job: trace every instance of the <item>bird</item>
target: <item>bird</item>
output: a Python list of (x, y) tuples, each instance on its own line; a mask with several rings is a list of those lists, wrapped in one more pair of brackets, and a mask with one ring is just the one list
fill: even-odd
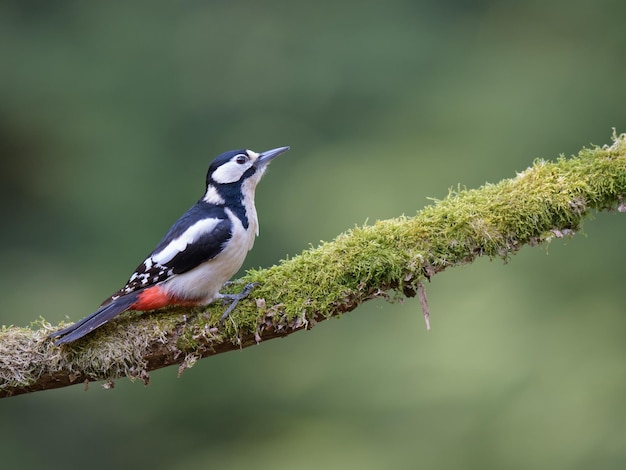
[(255, 285), (249, 284), (239, 294), (221, 294), (220, 290), (241, 267), (258, 234), (258, 219), (255, 204), (255, 189), (272, 160), (290, 149), (286, 146), (259, 153), (246, 149), (225, 152), (214, 159), (207, 170), (205, 194), (176, 221), (150, 254), (135, 270), (123, 287), (105, 300), (96, 311), (68, 327), (54, 332), (50, 336), (58, 346), (76, 341), (103, 325), (116, 316), (128, 310), (141, 311), (153, 310), (172, 305), (188, 306), (207, 305), (219, 299), (232, 302), (222, 316), (222, 322), (241, 299), (248, 295)]

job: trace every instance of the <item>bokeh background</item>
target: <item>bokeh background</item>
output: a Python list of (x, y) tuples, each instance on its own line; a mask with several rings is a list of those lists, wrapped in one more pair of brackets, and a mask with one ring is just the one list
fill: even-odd
[[(4, 0), (0, 5), (0, 286), (0, 323), (26, 326), (41, 315), (52, 322), (80, 319), (120, 286), (173, 222), (202, 192), (207, 163), (224, 150), (244, 147), (261, 150), (289, 144), (293, 150), (275, 162), (257, 191), (262, 233), (244, 267), (265, 267), (358, 224), (415, 212), (459, 184), (472, 188), (515, 175), (538, 157), (552, 159), (590, 145), (610, 143), (612, 127), (626, 131), (626, 3), (615, 0), (581, 1), (317, 1), (105, 2)], [(348, 315), (283, 339), (201, 361), (177, 380), (176, 367), (154, 372), (149, 386), (120, 379), (112, 391), (93, 383), (87, 393), (79, 386), (0, 401), (0, 454), (3, 468), (205, 468), (318, 469), (509, 468), (598, 469), (626, 467), (626, 351), (624, 215), (603, 213), (586, 222), (583, 234), (542, 247), (524, 249), (507, 264), (486, 260), (436, 276), (428, 286), (433, 330), (426, 333), (418, 302), (373, 302)]]

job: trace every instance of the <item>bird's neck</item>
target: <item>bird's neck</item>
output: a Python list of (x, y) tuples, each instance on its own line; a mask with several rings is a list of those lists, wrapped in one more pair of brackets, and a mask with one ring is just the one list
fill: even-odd
[(212, 205), (227, 208), (239, 219), (246, 231), (251, 225), (255, 232), (258, 232), (258, 228), (257, 215), (254, 201), (256, 185), (256, 181), (246, 180), (242, 183), (216, 185), (209, 184), (202, 202)]

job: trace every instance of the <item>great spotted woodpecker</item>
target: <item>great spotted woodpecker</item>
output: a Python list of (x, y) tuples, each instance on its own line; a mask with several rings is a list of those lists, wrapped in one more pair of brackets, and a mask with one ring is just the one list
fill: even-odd
[(154, 250), (136, 269), (124, 287), (105, 300), (98, 310), (74, 324), (51, 335), (58, 345), (73, 342), (101, 326), (117, 315), (128, 310), (146, 311), (173, 305), (206, 305), (220, 298), (233, 301), (223, 318), (230, 312), (238, 300), (249, 293), (249, 286), (239, 295), (220, 294), (220, 289), (240, 268), (258, 233), (258, 220), (254, 201), (255, 189), (270, 162), (279, 155), (287, 151), (290, 147), (280, 147), (259, 154), (250, 150), (237, 150), (224, 153), (216, 158), (209, 167), (206, 180), (206, 191), (203, 197), (176, 221)]

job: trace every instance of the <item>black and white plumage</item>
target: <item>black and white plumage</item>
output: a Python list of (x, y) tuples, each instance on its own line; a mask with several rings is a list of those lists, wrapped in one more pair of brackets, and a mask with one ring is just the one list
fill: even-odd
[(123, 288), (105, 300), (98, 310), (76, 323), (51, 335), (58, 345), (75, 341), (107, 322), (115, 316), (127, 310), (151, 310), (171, 305), (206, 305), (224, 296), (219, 292), (222, 287), (240, 268), (258, 233), (258, 221), (254, 201), (255, 189), (271, 160), (287, 151), (290, 147), (280, 147), (259, 154), (250, 150), (237, 150), (224, 153), (216, 158), (211, 164), (207, 174), (205, 195), (177, 220), (150, 255), (138, 266)]

